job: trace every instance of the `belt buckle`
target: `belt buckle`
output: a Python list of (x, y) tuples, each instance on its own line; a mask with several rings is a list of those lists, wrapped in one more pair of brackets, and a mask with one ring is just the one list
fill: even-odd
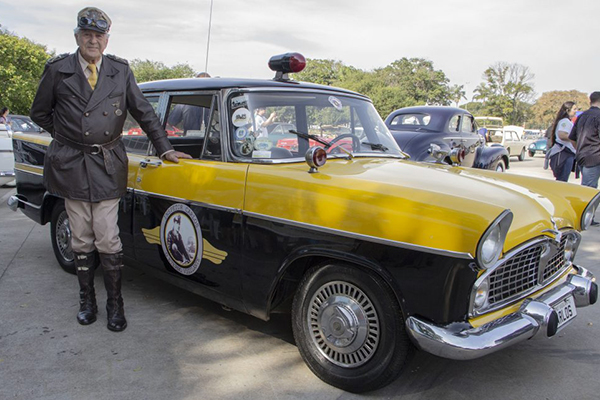
[(96, 144), (92, 144), (91, 147), (94, 148), (98, 149), (97, 151), (91, 150), (93, 151), (89, 153), (92, 155), (95, 155), (100, 153), (101, 151), (101, 145)]

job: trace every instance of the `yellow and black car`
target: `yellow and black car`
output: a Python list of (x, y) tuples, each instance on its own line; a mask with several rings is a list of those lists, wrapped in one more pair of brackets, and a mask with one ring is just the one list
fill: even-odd
[[(161, 119), (175, 148), (194, 156), (177, 164), (161, 161), (133, 119), (129, 119), (122, 136), (129, 156), (128, 194), (121, 199), (119, 225), (127, 263), (231, 308), (268, 320), (273, 312), (291, 311), (294, 335), (300, 353), (312, 371), (325, 382), (353, 392), (371, 390), (387, 384), (400, 374), (413, 346), (451, 360), (476, 358), (538, 335), (550, 337), (570, 323), (581, 307), (597, 302), (597, 286), (591, 273), (573, 263), (581, 238), (579, 231), (588, 228), (600, 200), (596, 189), (544, 180), (447, 165), (413, 162), (401, 151), (368, 98), (351, 91), (289, 80), (287, 73), (299, 70), (303, 59), (289, 54), (270, 63), (278, 72), (274, 81), (214, 78), (171, 80), (140, 84)], [(51, 138), (17, 133), (13, 138), (16, 161), (17, 194), (8, 203), (38, 222), (51, 225), (52, 246), (63, 269), (73, 270), (68, 221), (62, 200), (46, 194), (42, 182), (44, 154)]]

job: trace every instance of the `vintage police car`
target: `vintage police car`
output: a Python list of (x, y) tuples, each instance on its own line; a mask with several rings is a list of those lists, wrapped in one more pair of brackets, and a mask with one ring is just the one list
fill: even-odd
[[(598, 289), (591, 273), (573, 262), (581, 237), (578, 231), (588, 228), (600, 200), (598, 190), (576, 185), (569, 186), (567, 197), (564, 183), (447, 165), (413, 162), (401, 151), (368, 98), (351, 91), (289, 80), (288, 73), (302, 70), (305, 60), (295, 53), (273, 58), (269, 64), (278, 73), (273, 81), (217, 78), (170, 80), (139, 85), (166, 126), (174, 109), (184, 107), (204, 117), (178, 127), (185, 135), (169, 138), (176, 149), (187, 152), (195, 158), (175, 164), (161, 161), (145, 136), (124, 136), (129, 158), (128, 194), (121, 199), (119, 224), (127, 264), (155, 273), (161, 278), (234, 309), (268, 320), (272, 312), (291, 311), (294, 336), (301, 355), (313, 373), (326, 382), (351, 392), (369, 391), (387, 384), (400, 374), (413, 346), (450, 359), (472, 359), (536, 336), (551, 337), (570, 323), (582, 307), (595, 303)], [(20, 134), (14, 136), (18, 193), (8, 203), (43, 225), (50, 222), (52, 243), (58, 262), (66, 271), (73, 271), (69, 224), (62, 199), (47, 195), (42, 184), (44, 153), (51, 138)], [(268, 129), (268, 120), (286, 130), (285, 147), (278, 146), (283, 134)], [(135, 128), (135, 120), (130, 120), (124, 130)]]

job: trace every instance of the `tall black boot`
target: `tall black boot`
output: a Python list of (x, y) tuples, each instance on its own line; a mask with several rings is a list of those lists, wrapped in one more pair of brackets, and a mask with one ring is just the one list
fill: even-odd
[(107, 314), (108, 322), (107, 327), (109, 330), (119, 332), (124, 330), (127, 326), (127, 322), (124, 315), (123, 300), (121, 293), (121, 271), (123, 264), (123, 257), (122, 253), (112, 254), (104, 254), (100, 253), (100, 258), (104, 271), (104, 280), (107, 293)]
[(77, 321), (82, 325), (89, 325), (96, 321), (97, 307), (94, 286), (94, 271), (95, 253), (74, 253), (74, 261), (80, 289), (80, 307), (77, 316)]

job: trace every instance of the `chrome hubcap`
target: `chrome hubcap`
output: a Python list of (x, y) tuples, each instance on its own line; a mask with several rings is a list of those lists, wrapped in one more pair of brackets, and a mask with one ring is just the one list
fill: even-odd
[(357, 367), (367, 362), (374, 354), (378, 346), (380, 331), (378, 316), (371, 301), (362, 291), (352, 284), (341, 281), (334, 281), (321, 286), (312, 297), (307, 321), (312, 339), (323, 356), (333, 363), (343, 367)]
[(71, 246), (71, 233), (67, 214), (64, 210), (59, 216), (56, 227), (56, 243), (59, 251), (61, 255), (65, 261), (70, 262), (74, 260), (74, 258)]

